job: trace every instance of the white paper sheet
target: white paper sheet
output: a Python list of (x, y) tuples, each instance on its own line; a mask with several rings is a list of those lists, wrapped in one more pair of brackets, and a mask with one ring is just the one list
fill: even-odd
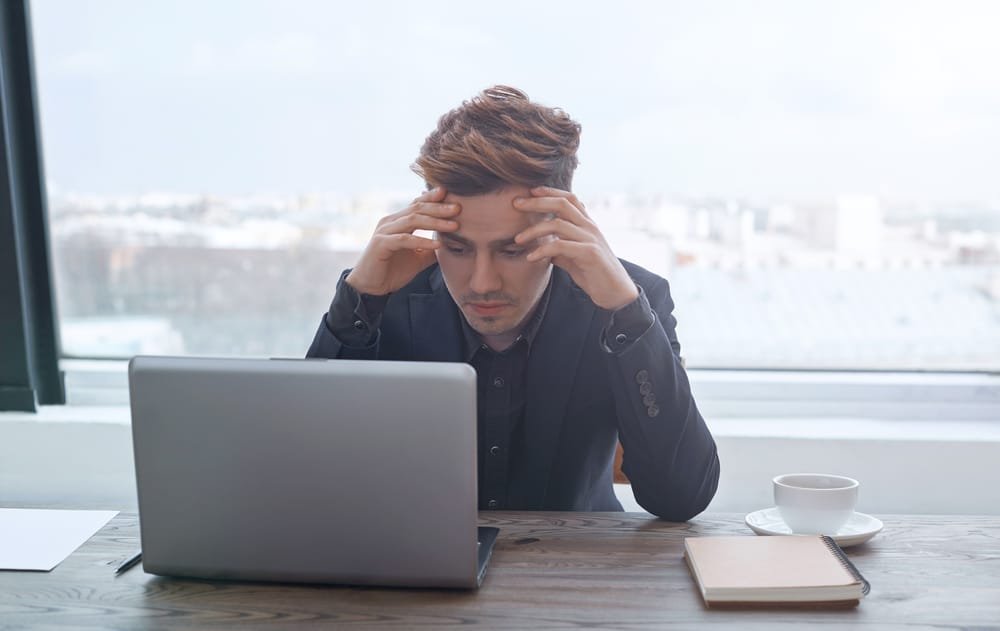
[(54, 568), (91, 537), (116, 515), (118, 511), (98, 511), (0, 508), (0, 570), (34, 570), (49, 571)]

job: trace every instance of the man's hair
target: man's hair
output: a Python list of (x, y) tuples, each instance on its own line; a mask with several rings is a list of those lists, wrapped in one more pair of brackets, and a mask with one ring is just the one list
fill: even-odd
[(574, 171), (578, 163), (577, 156), (581, 127), (560, 109), (546, 107), (530, 101), (525, 93), (515, 88), (498, 85), (487, 89), (441, 117), (436, 128), (428, 137), (411, 169), (425, 180), (428, 189), (438, 186), (458, 195), (477, 195), (499, 191), (511, 185), (533, 186), (549, 186), (570, 191)]

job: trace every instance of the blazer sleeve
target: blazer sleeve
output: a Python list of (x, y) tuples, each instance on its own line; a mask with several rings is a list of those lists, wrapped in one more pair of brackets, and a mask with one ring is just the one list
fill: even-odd
[(625, 339), (618, 335), (618, 348), (612, 349), (602, 341), (610, 362), (610, 373), (623, 456), (622, 470), (629, 477), (637, 503), (651, 513), (670, 521), (686, 521), (705, 509), (715, 494), (718, 484), (720, 466), (715, 442), (694, 401), (687, 376), (681, 364), (672, 301), (667, 280), (657, 279), (640, 298), (644, 302), (648, 299), (654, 322), (634, 339), (622, 344)]
[(369, 296), (360, 294), (344, 281), (350, 270), (345, 270), (341, 275), (329, 310), (322, 318), (312, 343), (306, 354), (306, 358), (355, 359), (378, 359), (380, 332), (380, 324), (387, 297), (383, 296)]

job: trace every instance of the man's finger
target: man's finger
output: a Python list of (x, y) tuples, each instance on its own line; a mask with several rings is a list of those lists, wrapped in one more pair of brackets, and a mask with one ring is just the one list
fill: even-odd
[(412, 214), (422, 214), (439, 217), (447, 217), (456, 215), (461, 211), (461, 207), (458, 203), (426, 202), (419, 202), (415, 201), (410, 205), (402, 210), (382, 218), (378, 223), (380, 228), (399, 219)]
[(458, 229), (458, 222), (452, 220), (419, 213), (411, 213), (395, 219), (386, 223), (379, 227), (378, 232), (382, 234), (394, 234), (411, 233), (417, 230), (427, 230), (443, 232), (452, 232)]
[(372, 240), (378, 240), (385, 250), (393, 252), (403, 250), (435, 250), (441, 247), (441, 243), (435, 240), (406, 233), (402, 234), (379, 235)]
[(530, 190), (532, 197), (559, 197), (567, 199), (569, 203), (581, 212), (584, 216), (589, 217), (584, 204), (574, 193), (553, 187), (539, 186)]
[(549, 213), (577, 225), (583, 225), (589, 221), (588, 217), (583, 213), (565, 197), (518, 197), (513, 200), (513, 207), (519, 211), (538, 213)]
[(412, 203), (415, 204), (419, 202), (438, 202), (443, 200), (447, 194), (447, 191), (442, 187), (438, 186), (427, 191), (415, 198)]
[(451, 217), (456, 215), (460, 212), (461, 208), (459, 204), (452, 202), (443, 203), (441, 202), (416, 202), (408, 208), (410, 214), (422, 214), (437, 217)]
[(594, 237), (584, 229), (561, 218), (557, 218), (534, 224), (515, 236), (515, 241), (519, 244), (529, 243), (547, 235), (555, 235), (561, 239), (584, 242), (592, 241)]
[(526, 255), (526, 261), (533, 262), (546, 258), (556, 259), (561, 258), (575, 260), (584, 260), (593, 259), (598, 252), (594, 244), (557, 239), (545, 243), (537, 247)]
[[(379, 220), (378, 225), (381, 226), (398, 218), (414, 212), (428, 212), (428, 209), (436, 205), (441, 204), (448, 193), (441, 187), (436, 187), (413, 199), (409, 205), (401, 210), (383, 217)], [(431, 214), (440, 214), (446, 211), (431, 211)], [(460, 205), (454, 204), (456, 206), (460, 209)]]

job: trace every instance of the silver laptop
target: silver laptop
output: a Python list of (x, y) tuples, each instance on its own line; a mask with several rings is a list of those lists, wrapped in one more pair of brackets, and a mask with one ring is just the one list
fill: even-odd
[(474, 370), (466, 364), (343, 360), (293, 360), (136, 357), (129, 364), (132, 428), (144, 570), (154, 574), (205, 578), (425, 587), (476, 588), (481, 582), (498, 531), (477, 528), (476, 379)]

